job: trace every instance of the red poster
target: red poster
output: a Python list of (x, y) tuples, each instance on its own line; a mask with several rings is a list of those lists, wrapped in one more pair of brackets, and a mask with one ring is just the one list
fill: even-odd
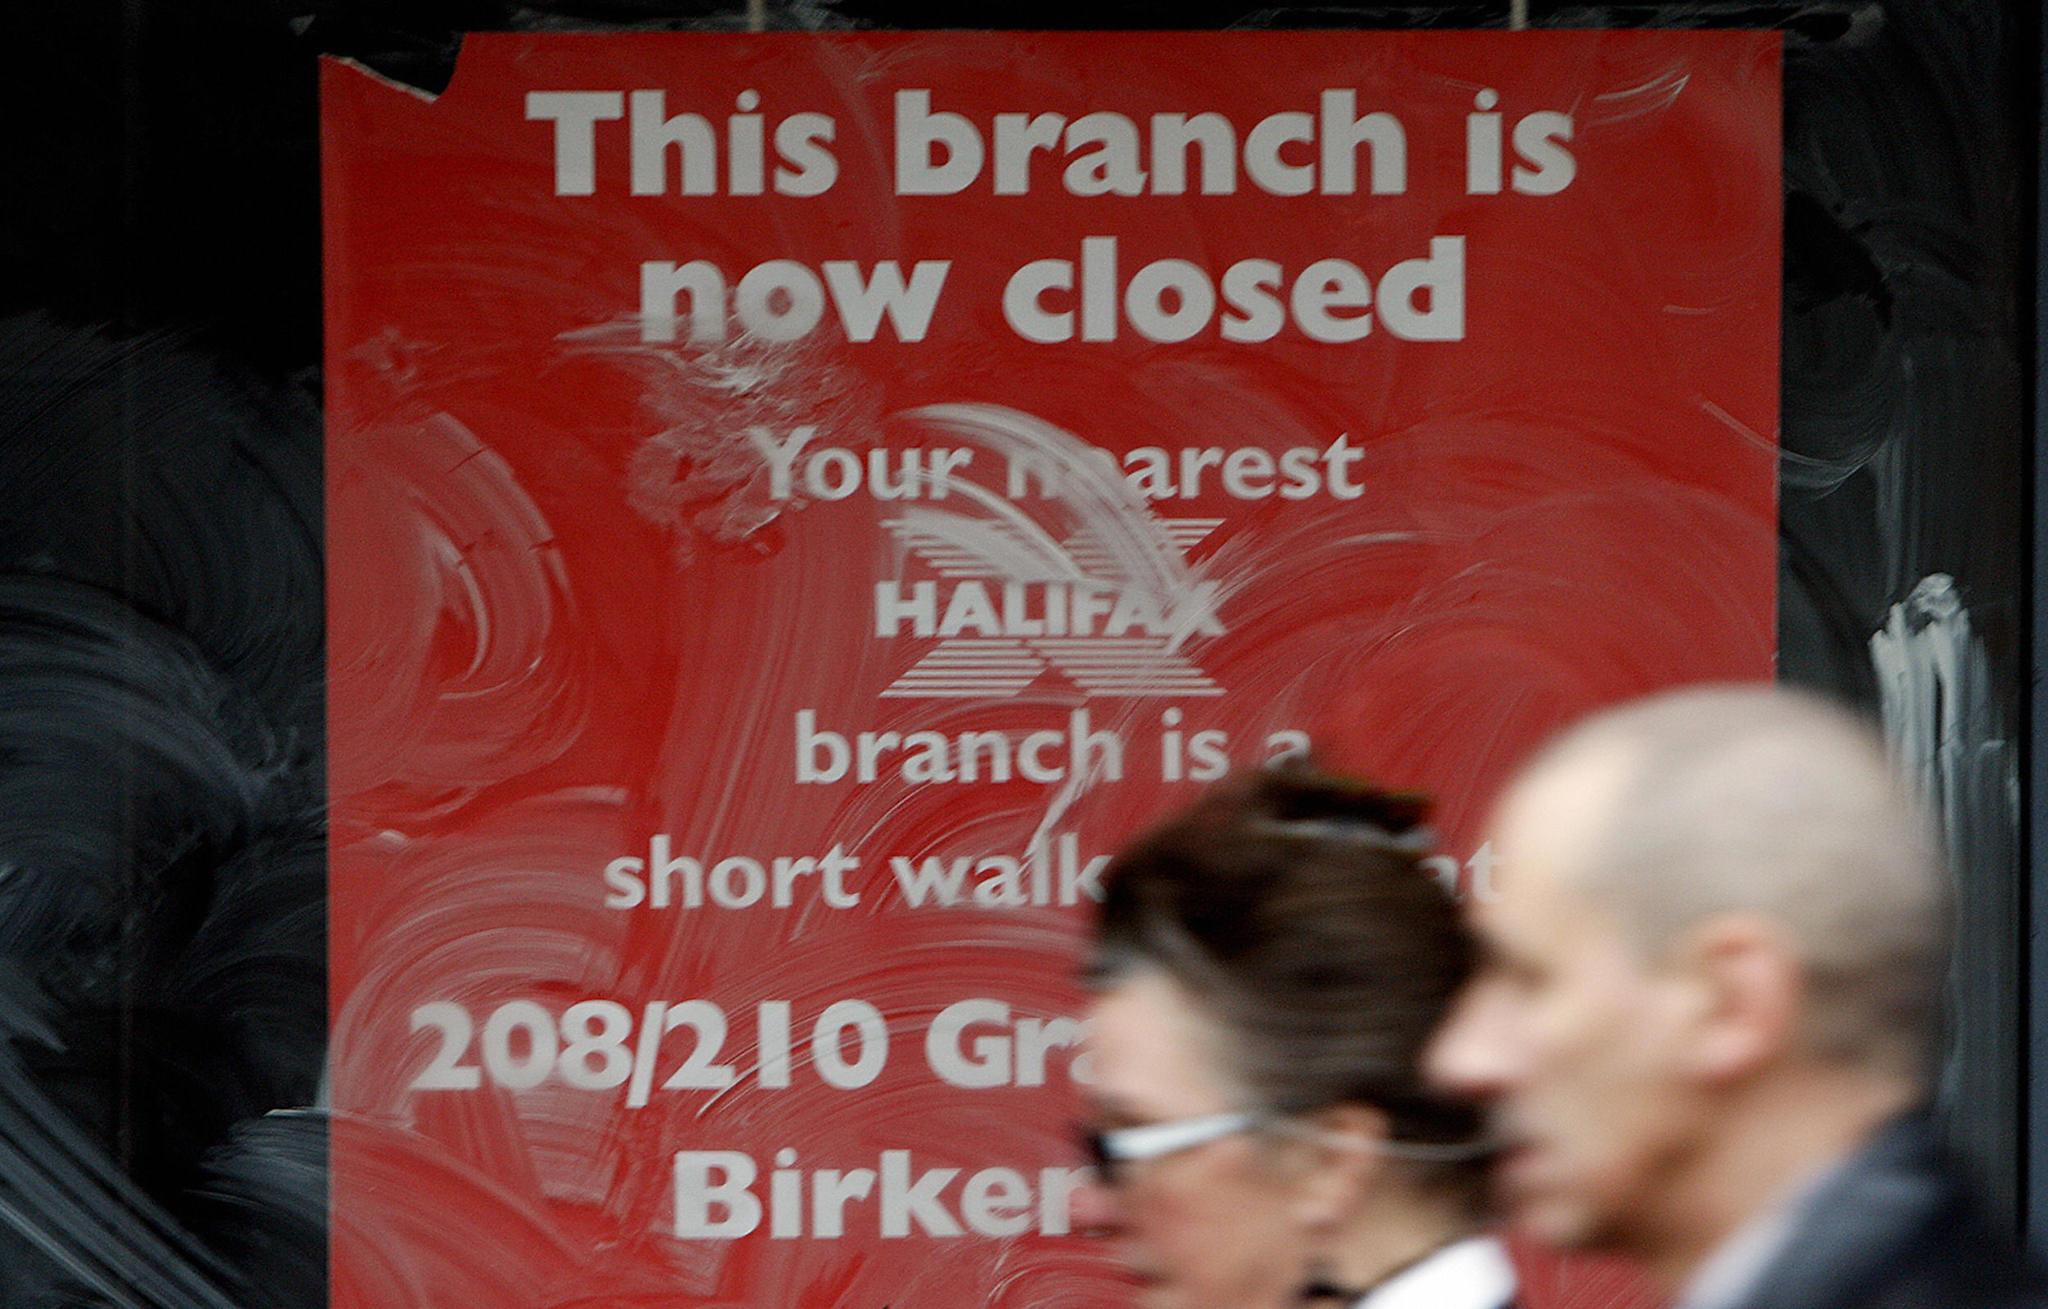
[[(474, 36), (438, 99), (331, 62), (323, 81), (328, 316), (333, 1284), (337, 1308), (1118, 1304), (1102, 1252), (1069, 1232), (1079, 943), (1104, 855), (1220, 771), (1299, 750), (1439, 795), (1446, 882), (1488, 893), (1478, 812), (1515, 758), (1567, 716), (1668, 683), (1771, 676), (1775, 638), (1780, 46), (1762, 33), (1309, 33)], [(1609, 1304), (1606, 1281), (1539, 1277), (1533, 1305)]]

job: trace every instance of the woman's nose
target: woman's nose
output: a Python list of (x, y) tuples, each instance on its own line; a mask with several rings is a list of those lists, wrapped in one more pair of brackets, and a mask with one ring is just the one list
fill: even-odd
[(1080, 1235), (1094, 1237), (1110, 1237), (1121, 1231), (1123, 1217), (1121, 1201), (1114, 1189), (1106, 1186), (1092, 1174), (1072, 1192), (1070, 1212), (1073, 1230)]

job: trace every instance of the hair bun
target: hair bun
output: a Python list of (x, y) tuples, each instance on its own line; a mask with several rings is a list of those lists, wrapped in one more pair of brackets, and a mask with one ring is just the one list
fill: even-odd
[(1423, 792), (1386, 790), (1364, 779), (1300, 766), (1263, 770), (1254, 786), (1255, 803), (1273, 827), (1299, 828), (1304, 835), (1342, 835), (1353, 831), (1359, 839), (1377, 835), (1398, 846), (1431, 841), (1434, 836), (1425, 825), (1430, 811), (1430, 800)]

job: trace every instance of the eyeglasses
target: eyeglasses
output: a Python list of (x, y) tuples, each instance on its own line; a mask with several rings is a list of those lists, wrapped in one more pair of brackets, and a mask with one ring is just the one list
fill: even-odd
[(1114, 1188), (1127, 1180), (1127, 1164), (1160, 1158), (1250, 1130), (1270, 1130), (1324, 1142), (1334, 1148), (1367, 1149), (1389, 1157), (1434, 1162), (1466, 1161), (1486, 1157), (1501, 1148), (1497, 1139), (1489, 1135), (1462, 1142), (1429, 1143), (1384, 1140), (1367, 1145), (1342, 1136), (1321, 1132), (1306, 1123), (1268, 1113), (1239, 1111), (1112, 1129), (1099, 1129), (1076, 1125), (1076, 1132), (1083, 1150), (1095, 1167), (1099, 1181)]
[(1127, 1180), (1127, 1164), (1169, 1156), (1264, 1125), (1266, 1116), (1247, 1112), (1229, 1112), (1121, 1128), (1099, 1129), (1080, 1126), (1076, 1128), (1082, 1147), (1096, 1168), (1098, 1179), (1106, 1186), (1119, 1186)]

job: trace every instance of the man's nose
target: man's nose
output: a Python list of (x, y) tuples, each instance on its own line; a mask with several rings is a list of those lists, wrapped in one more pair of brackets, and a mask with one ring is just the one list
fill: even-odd
[(1459, 1001), (1427, 1047), (1422, 1065), (1427, 1080), (1442, 1090), (1467, 1097), (1485, 1098), (1502, 1092), (1511, 1076), (1513, 1056), (1509, 1030), (1504, 1027), (1498, 1005), (1480, 994), (1471, 994)]

